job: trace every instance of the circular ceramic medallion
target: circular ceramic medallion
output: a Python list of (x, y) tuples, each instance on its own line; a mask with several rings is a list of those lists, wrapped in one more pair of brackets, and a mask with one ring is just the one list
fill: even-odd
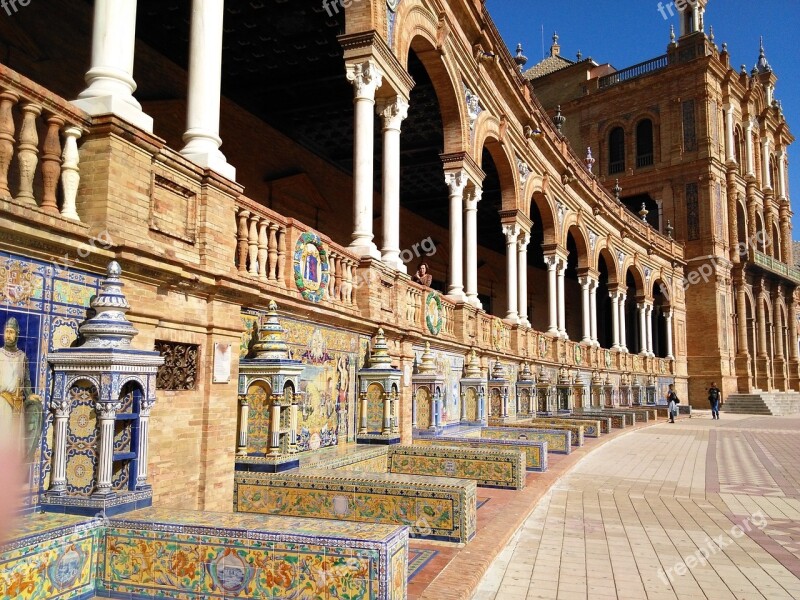
[(425, 305), (425, 322), (431, 334), (436, 335), (440, 333), (443, 323), (443, 315), (441, 297), (434, 291), (428, 293)]
[(63, 324), (54, 328), (52, 335), (52, 339), (53, 349), (56, 350), (70, 347), (73, 342), (77, 339), (77, 332), (70, 325)]
[(318, 302), (322, 299), (329, 282), (329, 265), (327, 252), (319, 236), (309, 231), (301, 235), (296, 244), (293, 258), (294, 276), (296, 286), (305, 300), (313, 302)]
[(73, 408), (69, 417), (69, 433), (78, 438), (86, 439), (92, 436), (96, 433), (96, 417), (94, 409), (90, 405), (82, 404)]
[(55, 584), (57, 588), (62, 590), (68, 588), (74, 584), (83, 569), (85, 561), (85, 556), (79, 547), (71, 544), (49, 569), (50, 579)]
[(91, 458), (87, 455), (79, 454), (68, 458), (67, 467), (67, 481), (72, 488), (81, 489), (85, 489), (92, 484), (94, 473), (94, 466)]
[(606, 368), (610, 368), (611, 366), (612, 360), (612, 356), (610, 350), (606, 350), (605, 353), (605, 362)]
[(580, 365), (582, 364), (583, 354), (583, 349), (581, 345), (577, 344), (576, 344), (574, 348), (574, 356), (575, 364)]
[(539, 350), (539, 354), (540, 358), (544, 358), (547, 353), (547, 339), (544, 335), (540, 335), (538, 342)]

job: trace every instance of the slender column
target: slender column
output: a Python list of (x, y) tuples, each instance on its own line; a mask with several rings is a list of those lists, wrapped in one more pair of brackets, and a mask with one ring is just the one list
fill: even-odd
[(358, 434), (360, 435), (368, 433), (368, 423), (367, 419), (368, 413), (368, 401), (366, 392), (361, 392), (359, 402), (360, 406), (359, 413), (359, 423)]
[(767, 335), (766, 324), (765, 299), (765, 292), (762, 291), (757, 297), (758, 306), (757, 311), (758, 326), (759, 330), (758, 341), (759, 346), (758, 350), (759, 356), (763, 357), (767, 356)]
[(762, 138), (762, 189), (773, 189), (772, 174), (770, 170), (770, 141), (768, 137)]
[(56, 194), (61, 172), (60, 164), (61, 160), (60, 128), (64, 125), (64, 120), (58, 116), (52, 115), (47, 118), (48, 125), (43, 148), (41, 166), (43, 185), (43, 196), (41, 208), (46, 211), (57, 214), (59, 213)]
[(778, 156), (778, 180), (777, 184), (778, 196), (779, 199), (785, 199), (787, 195), (786, 172), (786, 158), (787, 154), (784, 146), (782, 147)]
[(41, 113), (42, 108), (32, 103), (22, 104), (23, 119), (20, 134), (17, 156), (19, 167), (19, 190), (16, 199), (23, 199), (36, 205), (33, 189), (34, 179), (38, 162), (38, 147), (39, 139), (37, 131), (36, 119)]
[(596, 347), (600, 347), (598, 336), (597, 309), (597, 292), (599, 285), (599, 280), (590, 277), (590, 332), (591, 344)]
[(66, 455), (67, 427), (71, 409), (70, 403), (67, 399), (63, 398), (57, 401), (51, 401), (50, 408), (54, 414), (54, 432), (52, 458), (52, 472), (49, 493), (56, 495), (60, 495), (65, 493), (67, 489), (66, 470)]
[(430, 399), (430, 407), (431, 421), (429, 429), (435, 431), (437, 427), (440, 423), (440, 416), (439, 403), (435, 393), (432, 393)]
[(746, 142), (746, 175), (749, 177), (755, 177), (755, 166), (754, 147), (752, 134), (753, 132), (753, 127), (752, 120), (748, 119), (745, 130)]
[(590, 306), (591, 300), (590, 286), (591, 286), (590, 278), (587, 276), (583, 276), (579, 278), (582, 295), (582, 328), (583, 336), (581, 342), (588, 345), (592, 345), (591, 332), (591, 310)]
[(268, 236), (267, 231), (268, 225), (268, 221), (264, 219), (260, 219), (258, 223), (258, 255), (258, 277), (263, 281), (267, 281), (267, 268), (268, 246)]
[(383, 76), (376, 64), (368, 62), (347, 65), (347, 78), (354, 86), (354, 165), (353, 170), (354, 192), (354, 227), (350, 249), (362, 256), (370, 256), (380, 260), (381, 256), (373, 240), (373, 203), (374, 117), (375, 93), (382, 83)]
[(248, 219), (250, 215), (249, 211), (241, 210), (238, 214), (237, 247), (238, 257), (238, 272), (247, 272), (247, 260), (249, 247), (248, 238)]
[(798, 342), (797, 335), (798, 337), (797, 324), (797, 307), (791, 295), (792, 301), (789, 303), (788, 320), (789, 318), (788, 327), (788, 332), (789, 338), (788, 342), (789, 354), (789, 359), (793, 361), (798, 361)]
[(107, 497), (114, 494), (112, 487), (114, 428), (116, 413), (123, 405), (119, 402), (98, 402), (95, 407), (98, 420), (99, 438), (99, 455), (98, 459), (96, 485), (93, 496), (102, 497)]
[(619, 306), (620, 302), (620, 293), (617, 291), (613, 291), (609, 293), (612, 303), (612, 350), (621, 350), (622, 346), (620, 343), (620, 310)]
[(298, 396), (296, 392), (292, 398), (289, 416), (290, 416), (289, 449), (290, 453), (294, 453), (298, 451), (297, 444), (298, 411)]
[(460, 420), (463, 422), (467, 420), (466, 394), (462, 391), (460, 396), (461, 400)]
[(236, 451), (237, 456), (247, 456), (248, 450), (248, 432), (249, 410), (249, 402), (246, 394), (239, 397), (240, 404), (239, 425), (239, 430), (237, 452)]
[(506, 238), (506, 255), (507, 277), (507, 309), (506, 319), (514, 323), (519, 323), (519, 317), (517, 303), (518, 298), (517, 283), (517, 257), (518, 253), (517, 248), (517, 240), (520, 233), (519, 225), (515, 224), (506, 224), (502, 226), (502, 231)]
[(565, 296), (565, 274), (567, 266), (567, 261), (564, 259), (559, 259), (559, 265), (557, 273), (557, 292), (558, 296), (557, 300), (558, 304), (558, 324), (559, 336), (565, 339), (569, 339), (566, 329)]
[[(387, 434), (391, 433), (392, 427), (392, 401), (390, 392), (383, 391), (383, 425), (382, 434)], [(434, 418), (432, 414), (430, 418)]]
[(736, 163), (735, 141), (734, 134), (734, 107), (730, 104), (724, 104), (725, 135), (726, 145), (726, 162), (730, 165), (735, 165)]
[(94, 4), (94, 15), (91, 60), (91, 66), (85, 77), (88, 86), (74, 103), (91, 115), (114, 114), (148, 132), (153, 132), (153, 119), (143, 112), (140, 103), (132, 96), (137, 86), (132, 76), (134, 62), (135, 32), (137, 0), (96, 0)]
[(249, 222), (249, 269), (248, 274), (254, 277), (258, 277), (258, 225), (259, 219), (258, 215), (251, 214)]
[(620, 349), (624, 352), (629, 352), (627, 345), (626, 318), (626, 307), (627, 295), (623, 292), (619, 292), (619, 321)]
[(278, 250), (277, 235), (278, 225), (273, 222), (269, 222), (268, 247), (269, 271), (268, 276), (269, 280), (275, 280), (277, 275), (277, 266)]
[(272, 397), (272, 403), (270, 411), (270, 443), (269, 454), (273, 456), (280, 454), (280, 427), (281, 407), (280, 403), (282, 399), (279, 395), (274, 394)]
[(445, 173), (445, 182), (449, 189), (450, 253), (450, 280), (448, 288), (448, 295), (455, 297), (458, 301), (465, 301), (463, 281), (463, 240), (462, 236), (463, 226), (463, 196), (467, 181), (467, 176), (463, 170)]
[(647, 306), (645, 302), (637, 303), (639, 322), (639, 338), (640, 354), (644, 356), (648, 355), (647, 317)]
[(401, 124), (408, 114), (409, 105), (407, 100), (398, 95), (391, 99), (379, 102), (377, 106), (377, 111), (383, 122), (383, 160), (382, 165), (383, 233), (382, 261), (386, 264), (400, 272), (406, 273), (407, 269), (400, 257), (400, 171), (401, 164), (400, 153), (400, 146)]
[(648, 356), (653, 357), (655, 356), (654, 350), (653, 327), (653, 316), (654, 306), (650, 303), (646, 303), (646, 329), (647, 351)]
[(466, 270), (466, 286), (465, 291), (468, 302), (477, 308), (483, 308), (478, 297), (477, 251), (478, 244), (477, 237), (477, 207), (482, 195), (482, 189), (475, 186), (472, 192), (466, 196), (464, 204), (465, 236)]
[(673, 348), (673, 313), (671, 309), (664, 312), (664, 314), (666, 321), (666, 342), (667, 354), (666, 358), (672, 360), (674, 359)]
[(558, 257), (553, 256), (546, 256), (544, 260), (547, 266), (548, 278), (548, 305), (549, 325), (547, 333), (555, 337), (559, 336), (557, 310), (557, 273)]
[(149, 421), (151, 410), (155, 403), (155, 398), (150, 398), (141, 402), (139, 417), (138, 448), (136, 482), (136, 490), (150, 489), (150, 486), (147, 481), (148, 473), (149, 449)]
[(0, 196), (5, 196), (10, 195), (8, 184), (8, 174), (10, 166), (14, 153), (14, 142), (15, 124), (12, 110), (19, 98), (17, 95), (9, 91), (4, 91), (0, 93)]
[(528, 319), (528, 297), (527, 274), (527, 267), (528, 263), (527, 256), (527, 249), (530, 242), (530, 232), (522, 231), (518, 239), (518, 256), (517, 260), (518, 280), (518, 292), (519, 296), (518, 307), (520, 324), (530, 328), (530, 323)]
[(62, 157), (61, 176), (63, 199), (61, 214), (63, 217), (75, 220), (80, 221), (76, 206), (77, 193), (80, 181), (79, 162), (79, 153), (77, 145), (77, 141), (83, 133), (79, 127), (66, 127), (63, 132), (65, 137)]
[(392, 408), (392, 420), (391, 433), (399, 433), (399, 417), (398, 413), (399, 409), (399, 393), (400, 392), (396, 391), (391, 392)]

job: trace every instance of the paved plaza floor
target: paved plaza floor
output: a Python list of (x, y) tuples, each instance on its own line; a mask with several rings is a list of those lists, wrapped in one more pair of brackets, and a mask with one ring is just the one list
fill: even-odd
[(673, 424), (664, 421), (614, 438), (591, 452), (548, 490), (483, 578), (474, 597), (478, 600), (585, 599), (591, 600), (682, 599), (800, 599), (800, 417), (771, 417), (723, 414), (721, 420), (711, 420), (709, 412)]

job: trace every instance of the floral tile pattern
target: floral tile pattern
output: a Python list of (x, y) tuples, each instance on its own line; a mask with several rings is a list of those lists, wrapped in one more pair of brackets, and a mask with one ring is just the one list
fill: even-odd
[(418, 438), (413, 441), (415, 446), (443, 445), (476, 448), (517, 448), (525, 452), (526, 460), (526, 470), (533, 471), (547, 471), (547, 464), (548, 442), (517, 439), (494, 439), (465, 437), (448, 436), (436, 438)]
[(502, 427), (486, 427), (481, 429), (481, 438), (495, 440), (525, 440), (542, 441), (547, 442), (549, 451), (567, 454), (571, 453), (572, 432), (568, 430), (552, 429), (527, 428), (509, 427), (504, 426)]

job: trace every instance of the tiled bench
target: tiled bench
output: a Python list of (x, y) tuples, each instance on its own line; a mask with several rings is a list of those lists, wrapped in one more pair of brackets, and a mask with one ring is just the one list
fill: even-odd
[(524, 440), (547, 442), (549, 452), (569, 454), (573, 443), (571, 430), (558, 428), (540, 428), (529, 426), (516, 426), (509, 424), (508, 426), (498, 427), (484, 427), (481, 431), (481, 439)]
[(526, 470), (543, 472), (547, 470), (548, 443), (546, 441), (489, 439), (484, 438), (447, 436), (436, 438), (418, 438), (414, 440), (414, 446), (432, 446), (444, 444), (464, 448), (485, 448), (494, 449), (498, 448), (519, 449), (525, 452)]
[(601, 434), (606, 434), (610, 433), (613, 426), (611, 416), (597, 415), (571, 415), (569, 420), (576, 420), (580, 421), (585, 420), (590, 422), (595, 420), (599, 425)]
[[(536, 419), (516, 422), (507, 422), (500, 425), (496, 425), (491, 420), (489, 423), (490, 427), (514, 428), (519, 427), (531, 429), (548, 430), (548, 431), (561, 430), (571, 432), (571, 445), (579, 447), (584, 445), (584, 433), (585, 427), (582, 425), (573, 425), (561, 422), (557, 424), (555, 420)], [(551, 443), (550, 449), (555, 452), (556, 448)]]
[(623, 428), (627, 426), (632, 426), (636, 424), (636, 414), (632, 412), (619, 411), (615, 409), (598, 409), (596, 410), (586, 410), (580, 411), (579, 415), (595, 417), (595, 415), (602, 416), (608, 416), (612, 418), (612, 425), (616, 428)]
[(446, 439), (439, 438), (439, 444), (430, 446), (391, 446), (388, 450), (388, 469), (390, 473), (448, 477), (475, 480), (479, 486), (518, 489), (524, 489), (526, 473), (525, 453), (521, 450), (498, 448), (462, 448), (446, 445)]
[(380, 523), (411, 526), (410, 536), (464, 543), (474, 536), (476, 529), (476, 481), (449, 478), (379, 473), (305, 469), (297, 472), (269, 474), (236, 472), (234, 483), (234, 510), (239, 512), (345, 520), (363, 523)]
[[(586, 437), (596, 438), (600, 437), (600, 426), (599, 422), (586, 419), (583, 420), (570, 417), (542, 417), (524, 421), (524, 423), (531, 423), (535, 426), (544, 426), (542, 427), (554, 426), (559, 427), (563, 425), (575, 426), (579, 426), (583, 427), (584, 442)], [(573, 437), (576, 435), (573, 432)]]

